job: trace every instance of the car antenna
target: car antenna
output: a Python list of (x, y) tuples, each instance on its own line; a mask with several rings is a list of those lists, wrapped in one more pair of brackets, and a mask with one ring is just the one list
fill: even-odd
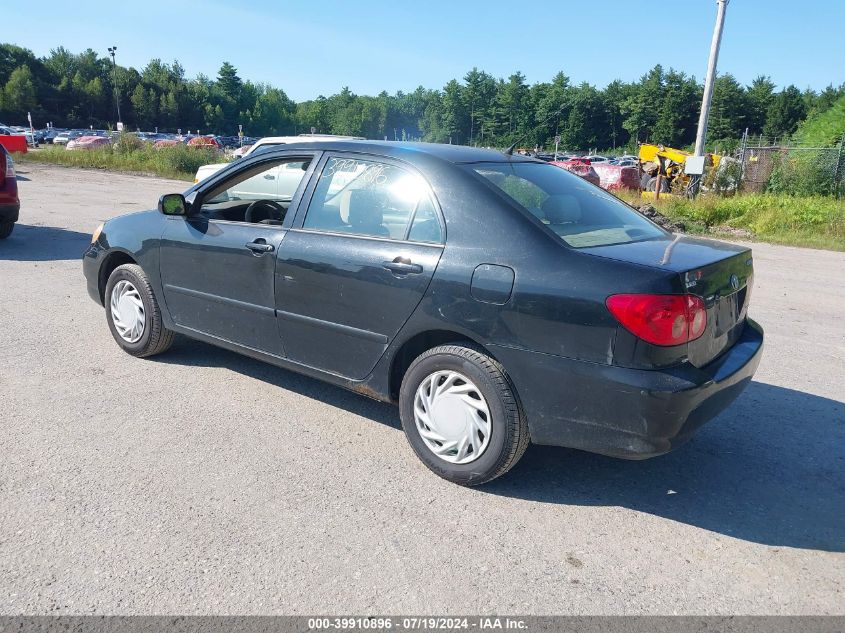
[(553, 117), (561, 113), (564, 107), (562, 104), (559, 109), (551, 113), (542, 121), (533, 127), (530, 131), (526, 132), (521, 136), (511, 145), (501, 153), (507, 156), (511, 156), (515, 148), (521, 142), (529, 135), (548, 122)]

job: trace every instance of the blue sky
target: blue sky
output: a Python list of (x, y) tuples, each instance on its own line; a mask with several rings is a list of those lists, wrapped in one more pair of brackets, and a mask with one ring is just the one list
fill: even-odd
[[(36, 4), (10, 3), (3, 12), (15, 29), (5, 29), (0, 40), (11, 41), (44, 55), (60, 44), (76, 52), (91, 47), (105, 54), (108, 46), (118, 45), (118, 63), (141, 68), (151, 57), (180, 61), (190, 77), (202, 72), (213, 78), (224, 59), (236, 65), (241, 77), (281, 87), (296, 101), (332, 94), (345, 85), (358, 94), (413, 90), (417, 85), (440, 89), (449, 79), (462, 77), (474, 65), (500, 78), (520, 69), (530, 82), (547, 81), (561, 69), (576, 82), (586, 81), (601, 87), (616, 78), (635, 80), (657, 63), (703, 78), (716, 10), (715, 0), (676, 0), (670, 3), (612, 0), (501, 1), (497, 0), (353, 0), (255, 0), (247, 2), (145, 0), (143, 15), (138, 15), (138, 2), (112, 2), (39, 0)], [(780, 86), (791, 84), (818, 89), (845, 81), (845, 0), (733, 0), (729, 3), (719, 71), (734, 74), (742, 84), (761, 74), (768, 74)]]

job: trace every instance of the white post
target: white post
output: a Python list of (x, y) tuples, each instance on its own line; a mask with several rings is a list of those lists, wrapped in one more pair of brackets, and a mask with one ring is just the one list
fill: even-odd
[(704, 149), (714, 82), (716, 73), (717, 63), (725, 16), (726, 8), (728, 0), (717, 0), (717, 17), (712, 39), (707, 74), (705, 80), (702, 104), (696, 139), (694, 155), (699, 156), (704, 155)]

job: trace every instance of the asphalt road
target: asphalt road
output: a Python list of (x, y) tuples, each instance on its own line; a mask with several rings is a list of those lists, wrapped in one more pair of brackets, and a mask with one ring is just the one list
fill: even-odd
[(750, 314), (767, 328), (767, 348), (756, 379), (736, 403), (674, 454), (644, 462), (626, 462), (565, 449), (533, 447), (506, 477), (478, 489), (464, 489), (438, 479), (416, 461), (401, 432), (395, 408), (201, 343), (179, 338), (171, 352), (154, 360), (138, 360), (120, 351), (108, 332), (103, 311), (86, 294), (79, 257), (97, 223), (111, 216), (154, 205), (160, 193), (185, 189), (185, 184), (156, 179), (24, 164), (21, 169), (22, 221), (10, 239), (0, 243), (0, 609), (2, 613), (146, 614), (335, 613), (798, 614), (845, 613), (845, 254), (755, 244), (756, 278)]

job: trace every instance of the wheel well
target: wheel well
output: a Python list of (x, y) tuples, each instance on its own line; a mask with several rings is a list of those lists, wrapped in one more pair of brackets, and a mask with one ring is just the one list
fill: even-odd
[(104, 303), (105, 291), (106, 285), (111, 274), (117, 267), (126, 264), (134, 264), (138, 263), (132, 257), (125, 253), (120, 251), (116, 251), (107, 256), (100, 268), (98, 282), (98, 286), (101, 302)]
[(417, 334), (404, 342), (394, 355), (391, 364), (389, 387), (390, 398), (394, 401), (398, 400), (402, 380), (406, 371), (414, 360), (429, 349), (449, 343), (470, 343), (481, 348), (488, 354), (488, 350), (469, 337), (452, 331), (444, 330), (432, 330)]

